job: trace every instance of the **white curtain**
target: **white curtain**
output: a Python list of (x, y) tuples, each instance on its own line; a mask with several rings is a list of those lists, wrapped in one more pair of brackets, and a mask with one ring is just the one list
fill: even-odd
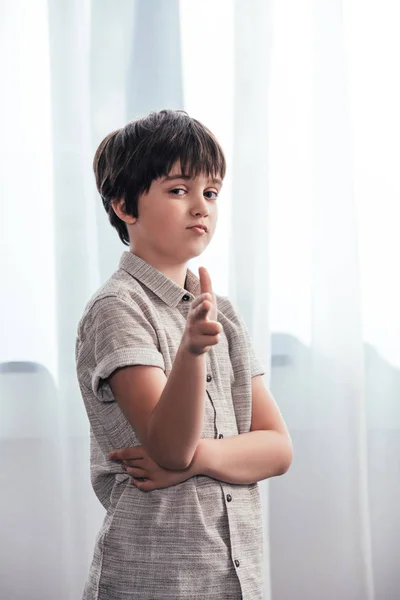
[(400, 288), (398, 274), (399, 238), (400, 74), (398, 67), (400, 6), (396, 0), (217, 0), (120, 0), (116, 4), (103, 0), (16, 0), (0, 3), (1, 128), (0, 209), (1, 276), (0, 313), (0, 446), (2, 453), (0, 508), (0, 597), (15, 600), (73, 600), (80, 599), (103, 511), (89, 485), (88, 422), (75, 378), (74, 347), (77, 322), (89, 297), (114, 269), (124, 248), (109, 224), (94, 186), (91, 163), (95, 148), (106, 133), (151, 110), (181, 107), (213, 129), (227, 152), (228, 172), (221, 198), (216, 236), (204, 254), (191, 262), (190, 267), (208, 266), (216, 292), (231, 298), (245, 318), (261, 360), (271, 368), (266, 378), (289, 426), (296, 451), (292, 468), (284, 477), (261, 483), (266, 549), (265, 600), (391, 600), (399, 599), (400, 513), (397, 507), (400, 494)]

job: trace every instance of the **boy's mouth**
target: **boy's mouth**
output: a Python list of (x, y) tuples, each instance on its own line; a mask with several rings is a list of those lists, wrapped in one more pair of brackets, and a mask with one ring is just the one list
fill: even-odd
[(206, 234), (206, 230), (203, 228), (197, 226), (193, 226), (195, 227), (187, 228), (199, 235), (204, 235)]
[(204, 229), (205, 232), (209, 231), (206, 225), (202, 223), (198, 223), (198, 224), (193, 225), (188, 228), (191, 229)]

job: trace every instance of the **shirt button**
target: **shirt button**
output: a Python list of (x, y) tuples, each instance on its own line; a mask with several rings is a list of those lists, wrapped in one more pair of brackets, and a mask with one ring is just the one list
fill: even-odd
[(208, 382), (210, 382), (212, 380), (212, 376), (211, 375), (207, 375), (206, 380)]
[(190, 296), (186, 294), (182, 297), (183, 302), (184, 301), (186, 301), (190, 300)]
[(218, 437), (220, 438), (218, 439), (222, 439), (224, 437), (222, 433), (220, 433)]
[(229, 493), (227, 496), (227, 501), (230, 502), (232, 501), (232, 497)]
[(239, 568), (240, 564), (239, 560), (237, 560), (237, 559), (234, 561), (237, 568), (238, 566)]

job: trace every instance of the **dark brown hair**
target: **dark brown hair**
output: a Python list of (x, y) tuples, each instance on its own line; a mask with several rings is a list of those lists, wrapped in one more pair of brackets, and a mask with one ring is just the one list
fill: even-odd
[(95, 154), (93, 164), (97, 187), (110, 221), (117, 230), (120, 238), (124, 244), (129, 245), (129, 237), (126, 225), (115, 213), (111, 203), (113, 199), (124, 198), (126, 213), (138, 218), (138, 197), (148, 191), (153, 180), (168, 175), (176, 162), (180, 161), (182, 174), (195, 178), (202, 173), (212, 177), (225, 177), (226, 165), (223, 151), (215, 137), (202, 123), (192, 118), (184, 111), (163, 110), (150, 113), (147, 117), (130, 122), (124, 127), (108, 134), (100, 144)]

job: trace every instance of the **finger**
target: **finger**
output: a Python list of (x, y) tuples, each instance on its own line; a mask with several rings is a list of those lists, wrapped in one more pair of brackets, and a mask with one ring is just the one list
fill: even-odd
[(195, 338), (195, 339), (192, 344), (199, 348), (200, 347), (204, 350), (202, 351), (207, 351), (205, 349), (218, 344), (220, 341), (220, 334), (212, 335), (206, 334), (208, 335), (201, 335)]
[(196, 337), (199, 336), (215, 336), (221, 333), (223, 328), (221, 324), (215, 321), (204, 320), (206, 321), (200, 321), (195, 328), (193, 325), (192, 332), (192, 336)]
[(125, 467), (125, 469), (124, 470), (131, 476), (135, 478), (140, 478), (145, 477), (145, 470), (137, 467)]
[(222, 326), (219, 322), (213, 321), (204, 321), (206, 322), (200, 324), (198, 328), (198, 332), (200, 335), (213, 336), (219, 335), (222, 331), (223, 330)]
[(142, 455), (141, 450), (142, 446), (134, 446), (136, 447), (131, 447), (115, 450), (111, 452), (108, 456), (109, 460), (120, 460), (118, 461), (133, 459)]
[(193, 320), (203, 319), (206, 317), (211, 308), (211, 302), (207, 300), (205, 300), (193, 311), (192, 316)]
[(219, 334), (215, 334), (217, 335), (208, 335), (204, 338), (198, 341), (199, 342), (197, 343), (202, 345), (203, 349), (205, 349), (218, 344), (220, 340), (220, 338)]
[(108, 458), (110, 461), (114, 461), (123, 460), (120, 458), (120, 454), (122, 450), (114, 450), (108, 454)]
[(154, 484), (151, 480), (141, 481), (137, 479), (132, 479), (132, 485), (133, 485), (141, 491), (143, 492), (147, 492), (152, 491), (156, 489)]
[(212, 296), (210, 293), (206, 293), (198, 296), (192, 301), (191, 305), (191, 309), (193, 310), (198, 306), (205, 300), (212, 301)]
[(200, 286), (201, 294), (204, 293), (209, 293), (213, 295), (212, 285), (211, 280), (211, 278), (206, 268), (204, 267), (199, 267), (198, 271), (199, 271)]
[(123, 461), (123, 464), (126, 466), (131, 467), (135, 467), (140, 463), (138, 462), (143, 460), (143, 457), (136, 457), (138, 458), (131, 459), (127, 459)]

